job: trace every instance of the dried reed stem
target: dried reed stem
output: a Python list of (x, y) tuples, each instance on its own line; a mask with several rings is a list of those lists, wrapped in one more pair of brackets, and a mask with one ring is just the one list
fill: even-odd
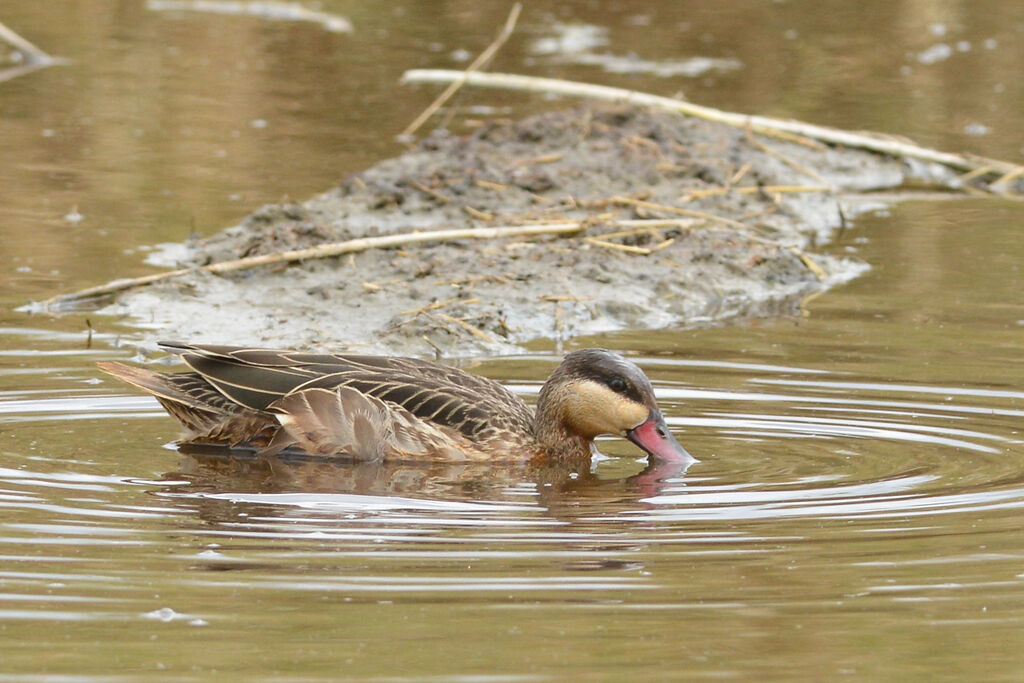
[(48, 66), (63, 62), (54, 58), (0, 22), (0, 40), (10, 45), (22, 58), (22, 62), (0, 70), (0, 82), (4, 82)]
[(421, 307), (400, 312), (399, 315), (417, 315), (444, 307), (456, 303), (470, 304), (477, 303), (481, 301), (478, 297), (466, 299), (459, 297), (455, 297), (442, 301), (436, 301)]
[(591, 237), (587, 237), (583, 240), (591, 245), (632, 254), (647, 255), (651, 253), (651, 249), (629, 245), (625, 245), (607, 241)]
[(441, 313), (434, 314), (434, 316), (446, 322), (456, 324), (464, 330), (474, 336), (489, 344), (493, 344), (497, 342), (491, 335), (479, 328), (461, 319)]
[(724, 187), (690, 191), (680, 197), (680, 201), (686, 201), (715, 196), (720, 196), (732, 193), (739, 194), (757, 194), (761, 193), (768, 194), (807, 193), (826, 193), (831, 192), (831, 188), (820, 186), (767, 185), (761, 186)]
[(36, 64), (50, 62), (52, 58), (42, 50), (0, 22), (0, 39), (7, 43), (24, 56), (26, 62)]
[(617, 204), (636, 206), (637, 207), (666, 212), (718, 222), (735, 227), (746, 229), (750, 227), (738, 221), (731, 219), (704, 212), (686, 209), (669, 205), (659, 204), (627, 197), (616, 196), (608, 199), (607, 201)]
[(513, 6), (504, 26), (495, 39), (469, 66), (458, 78), (453, 80), (449, 87), (439, 96), (402, 132), (400, 137), (409, 137), (424, 124), (467, 80), (475, 71), (485, 65), (497, 52), (512, 34), (522, 8), (522, 4), (517, 2)]
[(549, 93), (603, 100), (622, 101), (641, 106), (652, 106), (718, 122), (764, 134), (790, 134), (831, 144), (863, 149), (900, 158), (913, 158), (941, 164), (958, 170), (969, 171), (986, 167), (986, 172), (1004, 176), (1017, 170), (1021, 165), (1005, 161), (943, 152), (876, 134), (857, 133), (803, 122), (727, 112), (671, 98), (613, 87), (555, 79), (534, 77), (512, 74), (477, 72), (464, 76), (459, 71), (418, 69), (405, 72), (402, 78), (403, 83), (447, 82), (457, 79), (474, 86)]
[(270, 265), (331, 257), (378, 248), (387, 248), (427, 242), (439, 242), (470, 239), (498, 239), (508, 237), (520, 237), (579, 233), (586, 229), (587, 223), (580, 221), (535, 225), (488, 227), (408, 233), (355, 239), (342, 242), (325, 244), (304, 249), (273, 253), (211, 264), (199, 267), (179, 269), (136, 278), (115, 280), (102, 285), (54, 297), (30, 306), (28, 310), (39, 311), (58, 310), (84, 300), (100, 297), (198, 272), (220, 274)]

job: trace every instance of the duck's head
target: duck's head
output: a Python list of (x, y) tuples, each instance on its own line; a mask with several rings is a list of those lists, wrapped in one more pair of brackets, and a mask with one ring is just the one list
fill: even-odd
[(541, 429), (570, 437), (585, 444), (588, 452), (591, 441), (599, 435), (610, 434), (625, 437), (654, 457), (665, 461), (690, 463), (696, 461), (678, 442), (669, 429), (658, 407), (650, 381), (638, 366), (616, 353), (602, 349), (582, 349), (568, 354), (543, 387), (538, 398), (538, 424)]

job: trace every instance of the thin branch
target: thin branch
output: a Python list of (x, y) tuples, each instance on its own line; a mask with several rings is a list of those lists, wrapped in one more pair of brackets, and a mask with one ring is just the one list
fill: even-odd
[(489, 344), (495, 344), (496, 340), (489, 334), (478, 327), (471, 324), (464, 320), (442, 313), (434, 313), (433, 316), (442, 320), (448, 323), (452, 323), (457, 325), (467, 332), (476, 337)]
[[(640, 219), (618, 220), (612, 222), (616, 225), (629, 228), (648, 229), (664, 228), (665, 227), (690, 228), (701, 223), (703, 220), (691, 219)], [(606, 238), (611, 235), (599, 235)], [(619, 234), (624, 235), (629, 233), (624, 232)]]
[(0, 22), (0, 40), (10, 45), (22, 59), (22, 62), (0, 70), (0, 82), (8, 81), (31, 72), (64, 61), (52, 57), (42, 50)]
[(642, 255), (649, 255), (652, 251), (651, 249), (629, 245), (625, 245), (591, 237), (585, 237), (584, 241), (589, 244), (600, 247), (628, 253)]
[(48, 64), (40, 63), (33, 63), (29, 63), (15, 66), (4, 69), (0, 69), (0, 82), (8, 81), (48, 66)]
[(492, 214), (478, 210), (473, 207), (465, 204), (462, 208), (467, 214), (479, 220), (489, 221), (494, 220), (495, 216)]
[(796, 171), (803, 174), (824, 185), (828, 184), (826, 180), (815, 170), (793, 159), (755, 138), (752, 134), (748, 134), (748, 140), (765, 153), (775, 158)]
[(216, 263), (194, 268), (184, 268), (136, 278), (115, 280), (102, 285), (55, 297), (30, 305), (29, 310), (35, 312), (58, 310), (85, 300), (105, 296), (198, 272), (221, 274), (263, 266), (337, 256), (377, 248), (387, 248), (429, 242), (440, 242), (470, 239), (495, 239), (514, 237), (571, 234), (583, 231), (589, 226), (585, 221), (532, 225), (488, 227), (407, 233), (355, 239), (342, 242), (324, 244), (304, 249), (273, 253)]
[(827, 275), (823, 269), (818, 264), (812, 260), (810, 256), (797, 247), (793, 246), (794, 247), (789, 247), (789, 251), (800, 259), (803, 263), (820, 281), (824, 281), (827, 279)]
[(513, 6), (504, 26), (495, 39), (469, 66), (465, 71), (460, 72), (460, 77), (453, 80), (449, 87), (439, 96), (401, 133), (400, 138), (405, 138), (412, 135), (418, 129), (464, 84), (471, 74), (486, 64), (498, 51), (512, 34), (522, 8), (522, 4), (517, 2)]
[(432, 197), (438, 201), (444, 204), (450, 203), (451, 199), (442, 193), (432, 189), (417, 181), (413, 181), (409, 183), (413, 188)]
[(689, 201), (695, 199), (732, 194), (763, 194), (768, 195), (794, 193), (828, 193), (832, 191), (829, 187), (809, 186), (778, 185), (755, 185), (757, 186), (723, 187), (686, 191), (678, 200), (682, 201)]
[(797, 121), (727, 112), (675, 99), (613, 87), (562, 80), (510, 74), (477, 72), (463, 76), (462, 72), (447, 70), (409, 70), (402, 76), (402, 83), (448, 82), (458, 78), (469, 85), (556, 94), (602, 100), (623, 101), (642, 106), (652, 106), (763, 133), (770, 134), (780, 132), (807, 137), (831, 144), (864, 149), (901, 158), (913, 158), (941, 164), (956, 169), (968, 171), (990, 166), (991, 172), (1003, 176), (1014, 172), (1021, 166), (1010, 162), (942, 152), (914, 144), (881, 136), (857, 133)]
[(676, 242), (675, 238), (669, 238), (664, 240), (660, 243), (650, 248), (650, 252), (653, 253), (660, 251), (667, 248)]
[(421, 307), (400, 312), (399, 315), (418, 315), (422, 313), (431, 311), (456, 303), (470, 304), (477, 303), (481, 301), (478, 297), (468, 299), (459, 297), (454, 297), (443, 301), (436, 301)]
[(32, 64), (50, 63), (52, 59), (48, 54), (0, 22), (0, 39), (7, 43), (25, 57), (25, 61)]
[(538, 156), (514, 160), (509, 164), (514, 167), (535, 165), (553, 163), (559, 161), (564, 157), (564, 153), (551, 153)]
[(721, 223), (742, 229), (746, 229), (750, 227), (738, 221), (724, 217), (705, 212), (686, 209), (669, 205), (659, 204), (627, 197), (616, 196), (608, 199), (609, 202), (616, 204), (633, 206), (650, 210), (667, 212), (687, 216), (698, 218)]

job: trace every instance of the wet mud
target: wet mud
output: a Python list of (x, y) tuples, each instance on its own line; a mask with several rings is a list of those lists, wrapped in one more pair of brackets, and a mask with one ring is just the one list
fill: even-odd
[(487, 122), (466, 136), (437, 132), (404, 154), (347, 177), (336, 187), (305, 202), (263, 207), (240, 224), (208, 237), (155, 248), (148, 260), (164, 266), (192, 266), (370, 236), (407, 232), (586, 220), (584, 234), (417, 244), (218, 276), (202, 273), (126, 293), (104, 311), (138, 321), (144, 328), (143, 350), (159, 338), (286, 347), (324, 346), (415, 355), (464, 355), (514, 352), (532, 340), (556, 340), (621, 329), (648, 329), (711, 323), (741, 317), (796, 315), (804, 298), (857, 276), (869, 267), (848, 253), (855, 214), (881, 204), (864, 200), (865, 192), (911, 185), (953, 186), (956, 178), (944, 170), (869, 153), (756, 135), (721, 124), (626, 106), (585, 106), (512, 121)]

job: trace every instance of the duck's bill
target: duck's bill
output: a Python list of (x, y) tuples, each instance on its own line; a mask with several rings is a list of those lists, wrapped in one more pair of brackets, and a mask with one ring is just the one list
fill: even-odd
[(626, 432), (626, 437), (635, 444), (654, 457), (667, 462), (690, 463), (697, 461), (678, 442), (669, 429), (659, 410), (652, 410), (647, 420), (638, 426)]

